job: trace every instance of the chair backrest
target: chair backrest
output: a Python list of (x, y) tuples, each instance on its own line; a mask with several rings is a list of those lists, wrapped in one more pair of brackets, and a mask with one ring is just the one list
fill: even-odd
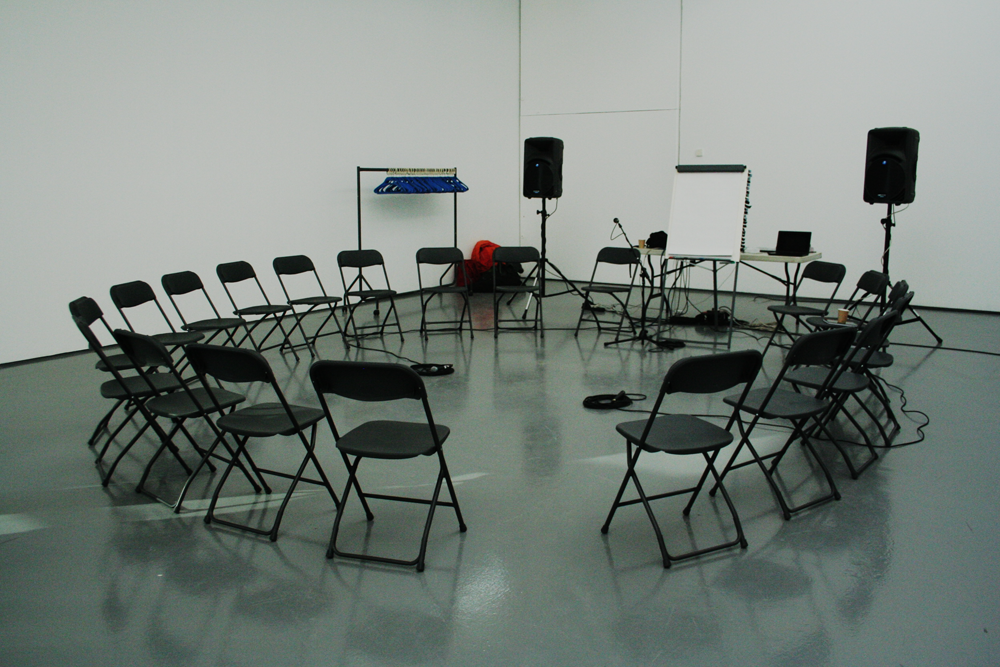
[(186, 346), (185, 350), (188, 359), (197, 374), (202, 377), (207, 375), (223, 382), (240, 383), (261, 382), (276, 385), (275, 379), (269, 364), (260, 353), (250, 349), (196, 343)]
[(802, 336), (795, 340), (787, 354), (784, 364), (785, 368), (797, 366), (824, 366), (832, 364), (839, 359), (843, 357), (852, 344), (857, 332), (857, 327), (847, 326), (813, 332)]
[(236, 283), (251, 279), (256, 279), (256, 274), (251, 264), (245, 261), (235, 261), (217, 265), (216, 270), (218, 277), (223, 284), (232, 283)]
[(374, 249), (364, 249), (360, 250), (349, 250), (338, 253), (337, 259), (338, 265), (342, 268), (365, 268), (373, 266), (384, 266), (384, 260), (380, 252)]
[(358, 401), (375, 402), (409, 399), (420, 400), (433, 442), (440, 446), (439, 434), (433, 419), (422, 378), (410, 368), (401, 364), (379, 362), (321, 360), (314, 363), (310, 369), (310, 377), (334, 437), (339, 438), (339, 433), (326, 398), (327, 393)]
[(295, 275), (307, 272), (312, 272), (316, 270), (312, 261), (308, 256), (302, 255), (295, 255), (289, 256), (276, 257), (272, 263), (274, 270), (277, 276), (288, 275)]
[(172, 357), (163, 343), (150, 336), (126, 330), (118, 329), (113, 332), (116, 342), (125, 354), (137, 365), (141, 367), (157, 367), (166, 368), (172, 371), (175, 369)]
[(857, 291), (877, 297), (883, 297), (889, 282), (888, 276), (880, 271), (870, 270), (863, 273), (859, 279), (856, 286)]
[(904, 280), (899, 280), (891, 288), (886, 299), (886, 309), (892, 309), (894, 303), (909, 291), (908, 281)]
[(170, 296), (181, 295), (198, 290), (204, 290), (203, 284), (199, 276), (195, 273), (191, 271), (183, 271), (169, 274), (166, 274), (161, 277), (161, 284), (165, 292)]
[[(70, 302), (69, 307), (71, 315), (78, 327), (82, 326), (86, 328), (85, 336), (88, 340), (88, 344), (104, 347), (91, 328), (94, 323), (100, 321), (108, 333), (113, 333), (113, 330), (103, 316), (103, 312), (95, 300), (89, 297), (81, 297)], [(114, 363), (117, 368), (128, 368), (130, 364), (123, 364), (120, 359)], [(98, 366), (103, 370), (107, 370), (104, 366), (105, 359), (101, 359)]]
[(798, 301), (800, 289), (807, 281), (811, 281), (833, 285), (833, 289), (824, 306), (824, 311), (829, 311), (839, 289), (846, 274), (846, 267), (840, 264), (817, 260), (807, 263), (795, 287), (795, 291), (792, 297), (793, 303)]
[(135, 331), (135, 328), (125, 312), (128, 309), (135, 308), (153, 302), (172, 333), (176, 330), (158, 300), (155, 293), (149, 284), (140, 280), (130, 282), (116, 285), (110, 288), (110, 296), (122, 318), (130, 330)]
[[(307, 273), (311, 273), (316, 281), (322, 295), (327, 298), (328, 294), (312, 261), (308, 256), (302, 255), (276, 257), (272, 263), (275, 272), (286, 298), (290, 302), (293, 298), (284, 280), (284, 276), (296, 276)], [(301, 280), (309, 281), (304, 276)]]
[(682, 393), (709, 394), (727, 390), (739, 384), (752, 383), (762, 365), (762, 354), (756, 350), (742, 351), (689, 357), (678, 360), (669, 368), (660, 390), (665, 394)]
[(846, 274), (846, 267), (842, 264), (827, 262), (820, 260), (816, 260), (806, 264), (800, 278), (800, 284), (805, 280), (811, 280), (824, 283), (835, 283), (839, 285), (843, 280)]
[(623, 247), (614, 246), (602, 248), (598, 253), (596, 261), (599, 263), (604, 263), (620, 265), (625, 265), (638, 264), (641, 258), (641, 256), (637, 249)]
[(468, 276), (466, 272), (464, 255), (461, 250), (456, 247), (425, 247), (417, 250), (416, 259), (419, 289), (424, 289), (421, 265), (442, 266), (450, 266), (452, 269), (445, 269), (438, 279), (437, 284), (443, 285), (445, 277), (453, 270), (453, 284), (467, 287), (469, 283)]
[(177, 303), (176, 296), (182, 296), (196, 291), (200, 291), (210, 307), (216, 318), (221, 317), (198, 275), (190, 270), (162, 275), (161, 280), (162, 286), (182, 322), (188, 324)]
[(95, 322), (99, 320), (103, 320), (103, 313), (96, 301), (89, 297), (81, 297), (69, 303), (69, 308), (71, 315), (75, 320), (79, 319), (78, 325), (82, 322), (88, 329)]
[(498, 263), (528, 263), (537, 262), (541, 259), (538, 250), (531, 246), (501, 246), (494, 249), (493, 256), (494, 266)]
[(265, 303), (271, 305), (270, 301), (251, 264), (245, 261), (235, 261), (217, 265), (216, 269), (217, 275), (234, 309), (239, 310), (240, 306), (238, 306), (232, 290), (230, 290), (230, 285), (252, 280)]
[[(721, 392), (743, 383), (745, 387), (738, 403), (742, 403), (754, 380), (762, 364), (762, 354), (756, 350), (743, 351), (687, 357), (679, 360), (672, 365), (665, 376), (658, 395), (645, 426), (641, 440), (645, 440), (653, 426), (664, 398), (668, 394), (681, 393), (707, 394)], [(736, 415), (735, 409), (726, 428), (731, 427)]]
[(133, 363), (123, 355), (108, 355), (103, 344), (99, 340), (91, 327), (96, 321), (101, 321), (113, 336), (113, 331), (104, 319), (102, 311), (96, 301), (89, 297), (80, 297), (69, 303), (69, 310), (74, 323), (86, 340), (89, 349), (98, 355), (97, 368), (103, 371), (111, 372), (117, 380), (121, 381), (120, 370), (133, 370)]
[[(388, 276), (383, 257), (378, 250), (370, 249), (342, 251), (337, 256), (338, 265), (344, 289), (345, 295), (353, 289), (360, 291), (375, 289), (375, 285), (369, 279), (371, 272), (366, 278), (364, 268), (380, 267), (382, 272), (383, 280), (386, 289), (390, 288)], [(358, 269), (357, 275), (348, 281), (345, 269)]]
[(461, 250), (455, 247), (425, 247), (417, 250), (416, 255), (416, 262), (419, 264), (428, 264), (439, 265), (456, 264), (464, 261), (464, 256)]
[(842, 307), (850, 311), (850, 320), (860, 325), (864, 324), (884, 299), (889, 281), (888, 276), (878, 271), (870, 270), (863, 273), (858, 280), (855, 289)]
[(240, 384), (257, 383), (269, 385), (273, 393), (277, 398), (292, 426), (291, 430), (283, 432), (287, 435), (301, 431), (303, 427), (281, 389), (267, 360), (255, 350), (198, 343), (185, 346), (187, 359), (196, 373), (218, 411), (223, 409), (215, 396), (208, 378), (212, 378), (219, 382)]
[(350, 361), (319, 360), (310, 367), (310, 377), (317, 392), (321, 394), (332, 394), (359, 401), (372, 402), (405, 399), (424, 399), (427, 393), (421, 377), (409, 367), (397, 363)]

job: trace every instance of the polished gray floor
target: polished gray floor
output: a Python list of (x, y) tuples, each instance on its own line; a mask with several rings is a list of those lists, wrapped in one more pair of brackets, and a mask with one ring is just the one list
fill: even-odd
[[(85, 440), (107, 406), (96, 391), (102, 376), (83, 355), (0, 369), (0, 664), (7, 665), (962, 665), (1000, 665), (1000, 449), (999, 437), (1000, 317), (935, 311), (922, 313), (950, 349), (897, 346), (886, 379), (904, 389), (909, 408), (929, 415), (924, 442), (888, 451), (856, 482), (829, 446), (821, 445), (844, 498), (783, 521), (759, 471), (745, 467), (726, 480), (744, 521), (749, 546), (663, 569), (650, 525), (639, 505), (620, 509), (606, 537), (599, 532), (624, 471), (624, 443), (614, 432), (615, 423), (642, 415), (587, 410), (580, 404), (587, 395), (625, 391), (654, 395), (666, 369), (678, 358), (714, 349), (700, 344), (667, 353), (632, 344), (604, 348), (609, 336), (590, 331), (572, 336), (579, 301), (570, 296), (545, 300), (546, 334), (506, 333), (493, 341), (488, 294), (475, 296), (476, 337), (437, 334), (424, 343), (415, 333), (369, 342), (417, 361), (454, 363), (455, 374), (426, 380), (436, 418), (454, 429), (445, 449), (469, 529), (462, 535), (450, 510), (440, 508), (431, 533), (426, 572), (324, 559), (334, 512), (330, 496), (305, 485), (290, 503), (277, 543), (203, 524), (203, 501), (215, 478), (205, 474), (180, 516), (134, 491), (136, 477), (152, 441), (141, 442), (104, 489)], [(353, 504), (343, 526), (345, 545), (406, 556), (419, 540), (419, 509), (381, 505), (371, 526)], [(680, 550), (730, 531), (724, 507), (703, 496), (685, 523), (680, 500), (659, 501), (655, 506), (669, 546)], [(429, 494), (435, 467), (425, 460), (361, 468), (365, 489)], [(695, 460), (648, 456), (639, 471), (649, 492), (682, 486), (700, 472)], [(305, 377), (309, 361), (268, 353), (290, 396), (301, 403), (317, 404)], [(797, 499), (821, 490), (800, 447), (794, 447), (784, 480)], [(270, 465), (290, 465), (301, 449), (292, 440), (260, 443), (254, 451)], [(320, 432), (320, 456), (339, 493), (346, 476), (325, 426)], [(322, 358), (392, 359), (382, 351), (346, 351), (338, 338), (329, 337), (319, 347)], [(676, 399), (664, 409), (722, 415), (720, 399)], [(255, 499), (236, 483), (227, 500), (227, 513), (247, 510)], [(919, 323), (897, 329), (896, 341), (934, 342)], [(744, 319), (764, 318), (764, 301), (740, 298), (737, 314)], [(905, 417), (897, 443), (916, 440), (922, 415)], [(157, 468), (156, 483), (174, 489), (180, 476), (169, 461)], [(772, 427), (754, 434), (762, 449), (778, 445), (785, 432)], [(400, 303), (405, 329), (420, 321), (415, 299)], [(763, 347), (755, 335), (737, 332), (733, 348)], [(759, 383), (768, 381), (781, 360), (772, 350)], [(694, 328), (674, 333), (706, 340), (714, 335)]]

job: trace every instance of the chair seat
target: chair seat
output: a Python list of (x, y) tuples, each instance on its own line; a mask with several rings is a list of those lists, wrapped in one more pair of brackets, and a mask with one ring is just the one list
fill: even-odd
[(154, 335), (153, 338), (165, 345), (172, 346), (186, 345), (192, 343), (198, 342), (204, 338), (203, 332), (195, 331), (183, 331), (179, 332), (167, 332)]
[[(879, 350), (875, 350), (871, 355), (865, 364), (866, 367), (871, 369), (886, 368), (892, 366), (894, 362), (894, 358), (892, 354)], [(860, 365), (861, 359), (861, 350), (856, 353), (852, 354), (848, 362), (853, 367)]]
[[(765, 410), (760, 407), (770, 390), (766, 388), (750, 390), (741, 406), (743, 411), (769, 419), (781, 418), (786, 419), (795, 419), (815, 415), (824, 411), (829, 404), (827, 401), (789, 390), (776, 390), (767, 404)], [(740, 395), (733, 395), (723, 399), (727, 404), (735, 406), (738, 402)]]
[(346, 292), (345, 296), (356, 298), (363, 300), (384, 298), (396, 295), (396, 291), (391, 289), (375, 289), (371, 290), (362, 290)]
[(184, 331), (213, 331), (221, 329), (227, 329), (239, 327), (245, 325), (245, 321), (241, 318), (209, 318), (188, 323), (183, 326)]
[(254, 316), (277, 315), (286, 312), (292, 307), (288, 305), (274, 305), (262, 304), (260, 305), (237, 309), (234, 314), (242, 317), (247, 315)]
[[(727, 430), (691, 415), (667, 415), (656, 418), (642, 446), (647, 452), (659, 451), (676, 454), (693, 454), (717, 450), (733, 442), (733, 435)], [(636, 444), (640, 443), (648, 419), (619, 423), (615, 429), (627, 439)]]
[(631, 286), (593, 284), (583, 288), (584, 293), (597, 293), (608, 294), (627, 293), (631, 291)]
[(505, 286), (499, 285), (494, 289), (498, 293), (523, 293), (536, 292), (540, 289), (538, 285), (517, 285)]
[[(181, 419), (200, 416), (207, 411), (212, 412), (215, 405), (207, 390), (203, 387), (194, 387), (188, 392), (180, 391), (170, 394), (155, 397), (146, 403), (146, 407), (155, 415), (172, 419)], [(213, 387), (211, 395), (221, 408), (230, 408), (246, 400), (244, 395), (222, 389)]]
[[(790, 383), (816, 389), (822, 387), (829, 374), (829, 369), (820, 367), (803, 367), (788, 372), (783, 379)], [(869, 387), (869, 379), (864, 375), (859, 373), (843, 372), (836, 379), (831, 389), (839, 393), (857, 393)]]
[[(363, 424), (343, 435), (337, 442), (337, 448), (347, 454), (371, 458), (392, 459), (402, 459), (431, 454), (437, 450), (427, 423), (421, 423), (390, 421), (371, 421)], [(450, 428), (437, 424), (435, 426), (440, 444), (444, 442), (450, 433)]]
[(134, 365), (126, 355), (122, 354), (116, 354), (114, 355), (106, 355), (107, 362), (103, 359), (99, 359), (95, 364), (95, 368), (103, 372), (110, 372), (112, 366), (117, 371), (134, 369)]
[[(253, 437), (267, 437), (275, 435), (290, 435), (297, 431), (281, 403), (263, 403), (232, 412), (218, 419), (217, 424), (221, 429), (235, 434)], [(320, 409), (291, 405), (290, 407), (300, 428), (308, 427), (323, 419), (324, 413)]]
[(790, 304), (777, 304), (768, 306), (768, 310), (774, 313), (796, 317), (818, 316), (822, 316), (826, 314), (826, 309)]
[(442, 294), (451, 293), (460, 294), (468, 291), (468, 287), (455, 285), (435, 285), (437, 286), (423, 287), (422, 292), (427, 293)]
[[(124, 386), (116, 379), (102, 383), (100, 391), (103, 398), (120, 400), (135, 396), (143, 397), (152, 395), (153, 393), (145, 379), (140, 376), (129, 376), (122, 378)], [(182, 384), (171, 374), (149, 373), (147, 376), (157, 391), (172, 391), (180, 388)]]
[(289, 304), (295, 306), (293, 305), (313, 306), (333, 304), (339, 303), (342, 299), (336, 296), (315, 296), (311, 297), (307, 297), (289, 300)]

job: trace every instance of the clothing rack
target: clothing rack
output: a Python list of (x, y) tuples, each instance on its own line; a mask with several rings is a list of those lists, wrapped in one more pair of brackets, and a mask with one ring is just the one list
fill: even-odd
[(453, 194), (453, 243), (457, 247), (457, 194), (468, 190), (467, 186), (457, 178), (457, 168), (437, 169), (390, 168), (374, 168), (357, 166), (358, 249), (363, 249), (362, 240), (362, 193), (361, 184), (362, 172), (378, 172), (385, 173), (386, 177), (380, 185), (373, 190), (377, 194), (428, 194), (449, 193)]

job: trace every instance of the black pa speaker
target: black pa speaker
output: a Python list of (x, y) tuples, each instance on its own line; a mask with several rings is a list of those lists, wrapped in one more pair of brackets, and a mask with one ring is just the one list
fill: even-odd
[(870, 203), (900, 204), (913, 202), (915, 195), (915, 186), (919, 132), (912, 128), (875, 128), (868, 132), (864, 189), (864, 201)]
[(545, 137), (525, 138), (523, 193), (525, 198), (535, 198), (554, 199), (562, 196), (562, 179), (563, 141), (557, 138)]

